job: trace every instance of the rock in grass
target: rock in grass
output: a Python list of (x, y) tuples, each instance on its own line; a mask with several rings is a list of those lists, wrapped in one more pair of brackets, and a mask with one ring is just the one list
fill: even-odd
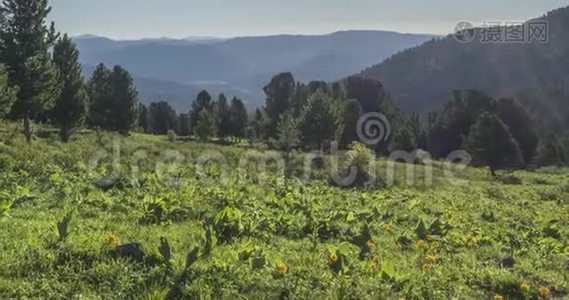
[(111, 256), (116, 259), (117, 258), (125, 258), (130, 259), (136, 262), (143, 262), (145, 259), (145, 254), (142, 247), (139, 243), (131, 243), (129, 244), (121, 245), (117, 247), (111, 251)]
[(498, 265), (502, 268), (512, 269), (516, 262), (514, 258), (510, 256), (505, 256), (500, 259)]
[(122, 188), (122, 181), (120, 177), (114, 176), (112, 177), (98, 179), (93, 181), (94, 185), (101, 189), (106, 191), (111, 189), (114, 188)]

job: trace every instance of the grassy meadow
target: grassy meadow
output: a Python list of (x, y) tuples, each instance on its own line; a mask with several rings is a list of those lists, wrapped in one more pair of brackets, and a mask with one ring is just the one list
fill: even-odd
[[(0, 298), (103, 299), (518, 299), (568, 298), (569, 291), (569, 172), (555, 168), (502, 174), (497, 178), (491, 177), (486, 169), (468, 168), (456, 171), (452, 179), (444, 175), (442, 164), (435, 162), (433, 184), (422, 183), (423, 165), (412, 166), (418, 178), (410, 185), (406, 179), (406, 164), (396, 164), (394, 184), (386, 187), (364, 188), (342, 188), (330, 184), (327, 160), (313, 171), (312, 181), (299, 180), (303, 161), (301, 153), (293, 153), (284, 177), (271, 162), (264, 173), (259, 171), (253, 163), (238, 169), (238, 161), (251, 149), (247, 146), (226, 146), (185, 141), (171, 141), (167, 137), (136, 134), (122, 138), (107, 133), (82, 132), (66, 145), (57, 140), (57, 135), (49, 132), (39, 133), (30, 146), (5, 125), (0, 137)], [(211, 157), (223, 157), (229, 167), (225, 170), (215, 163), (196, 164), (206, 152)], [(380, 158), (374, 165), (380, 174), (389, 165)], [(258, 158), (268, 154), (261, 149), (256, 149)]]

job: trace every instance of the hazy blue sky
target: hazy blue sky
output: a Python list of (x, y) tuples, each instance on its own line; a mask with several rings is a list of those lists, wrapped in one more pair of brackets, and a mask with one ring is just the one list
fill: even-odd
[(88, 33), (123, 39), (132, 39), (146, 37), (227, 36), (260, 35), (283, 33), (303, 33), (307, 34), (324, 33), (349, 29), (379, 29), (403, 32), (447, 34), (451, 32), (457, 22), (464, 20), (478, 25), (485, 21), (519, 21), (538, 16), (554, 8), (569, 5), (569, 0), (480, 0), (474, 1), (436, 0), (240, 0), (52, 0), (53, 11), (51, 16), (60, 31), (76, 35)]

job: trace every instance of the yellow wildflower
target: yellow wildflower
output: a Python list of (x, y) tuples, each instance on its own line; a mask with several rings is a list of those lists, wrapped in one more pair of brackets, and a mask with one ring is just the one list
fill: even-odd
[(118, 238), (114, 233), (109, 235), (108, 235), (106, 239), (106, 243), (109, 245), (114, 245), (118, 243)]
[(377, 262), (375, 260), (371, 260), (373, 261), (370, 261), (369, 266), (370, 271), (373, 272), (377, 271), (377, 266), (378, 268)]
[(431, 270), (432, 268), (432, 264), (428, 263), (423, 264), (423, 268), (422, 266), (424, 272), (427, 272)]
[(425, 259), (425, 263), (429, 264), (433, 264), (436, 260), (436, 257), (431, 255), (427, 255), (427, 257)]
[(378, 255), (374, 255), (369, 262), (369, 268), (371, 272), (374, 272), (378, 270), (379, 258), (379, 256)]
[(386, 223), (382, 225), (382, 227), (385, 231), (390, 232), (391, 232), (393, 228), (392, 228), (391, 224)]
[(434, 242), (431, 244), (431, 248), (435, 250), (440, 249), (442, 246), (443, 245), (439, 242)]
[(330, 256), (330, 260), (335, 263), (336, 262), (338, 261), (338, 257), (336, 253), (331, 253)]
[(372, 241), (368, 241), (366, 245), (367, 245), (368, 249), (375, 249), (376, 247), (376, 246)]
[(538, 293), (540, 297), (544, 298), (548, 298), (550, 296), (550, 292), (549, 288), (544, 286), (540, 286), (538, 289)]
[(526, 283), (522, 283), (520, 286), (520, 290), (524, 293), (529, 293), (530, 289), (530, 285)]
[(276, 263), (276, 269), (278, 273), (282, 275), (286, 275), (288, 273), (289, 269), (287, 265), (283, 262), (280, 262)]
[(420, 249), (426, 249), (428, 248), (428, 244), (427, 242), (423, 240), (419, 240), (418, 242), (417, 240), (417, 247)]
[(502, 295), (498, 294), (496, 294), (493, 298), (493, 300), (504, 300), (504, 297)]

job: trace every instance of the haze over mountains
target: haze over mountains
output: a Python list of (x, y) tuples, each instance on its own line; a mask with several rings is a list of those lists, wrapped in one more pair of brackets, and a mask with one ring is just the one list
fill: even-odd
[(108, 64), (120, 64), (132, 72), (143, 102), (167, 100), (179, 111), (187, 110), (191, 101), (201, 89), (207, 89), (214, 93), (223, 92), (241, 97), (251, 107), (260, 106), (263, 100), (262, 87), (269, 82), (270, 78), (280, 72), (292, 72), (299, 81), (321, 80), (334, 81), (358, 72), (367, 67), (382, 61), (394, 53), (418, 45), (436, 37), (432, 35), (406, 34), (383, 31), (344, 31), (325, 35), (306, 36), (302, 35), (285, 35), (254, 37), (241, 37), (229, 39), (204, 38), (172, 39), (148, 39), (132, 41), (117, 41), (101, 37), (88, 35), (76, 37), (75, 40), (81, 52), (81, 59), (86, 75), (90, 75), (94, 66), (101, 62)]
[(481, 29), (476, 30), (476, 36), (472, 42), (459, 42), (452, 36), (427, 42), (422, 45), (399, 53), (379, 64), (364, 70), (360, 75), (381, 81), (399, 106), (406, 111), (428, 112), (441, 108), (450, 98), (451, 91), (455, 89), (476, 89), (495, 97), (506, 96), (514, 96), (523, 102), (538, 119), (552, 129), (569, 128), (569, 35), (566, 31), (569, 27), (569, 7), (565, 7), (550, 12), (539, 20), (546, 21), (548, 25), (548, 39), (544, 44), (537, 41), (522, 43), (505, 42), (497, 43), (482, 43), (481, 38)]
[(264, 99), (262, 88), (278, 72), (292, 72), (297, 80), (305, 82), (313, 80), (335, 81), (356, 73), (382, 82), (394, 101), (405, 111), (430, 112), (440, 109), (449, 99), (452, 91), (458, 89), (477, 89), (494, 97), (515, 96), (551, 128), (569, 128), (569, 58), (569, 6), (550, 12), (538, 20), (548, 21), (548, 41), (544, 43), (484, 43), (480, 41), (481, 31), (477, 28), (475, 40), (467, 43), (459, 42), (451, 35), (444, 37), (429, 35), (404, 34), (382, 31), (347, 31), (317, 36), (285, 35), (224, 39), (208, 38), (166, 39), (150, 39), (131, 41), (117, 41), (95, 36), (80, 36), (75, 39), (80, 49), (86, 75), (90, 75), (93, 67), (100, 62), (122, 65), (132, 72), (143, 102), (168, 100), (177, 111), (186, 111), (191, 101), (200, 90), (206, 89), (214, 94), (222, 92), (242, 98), (249, 107), (261, 106)]

